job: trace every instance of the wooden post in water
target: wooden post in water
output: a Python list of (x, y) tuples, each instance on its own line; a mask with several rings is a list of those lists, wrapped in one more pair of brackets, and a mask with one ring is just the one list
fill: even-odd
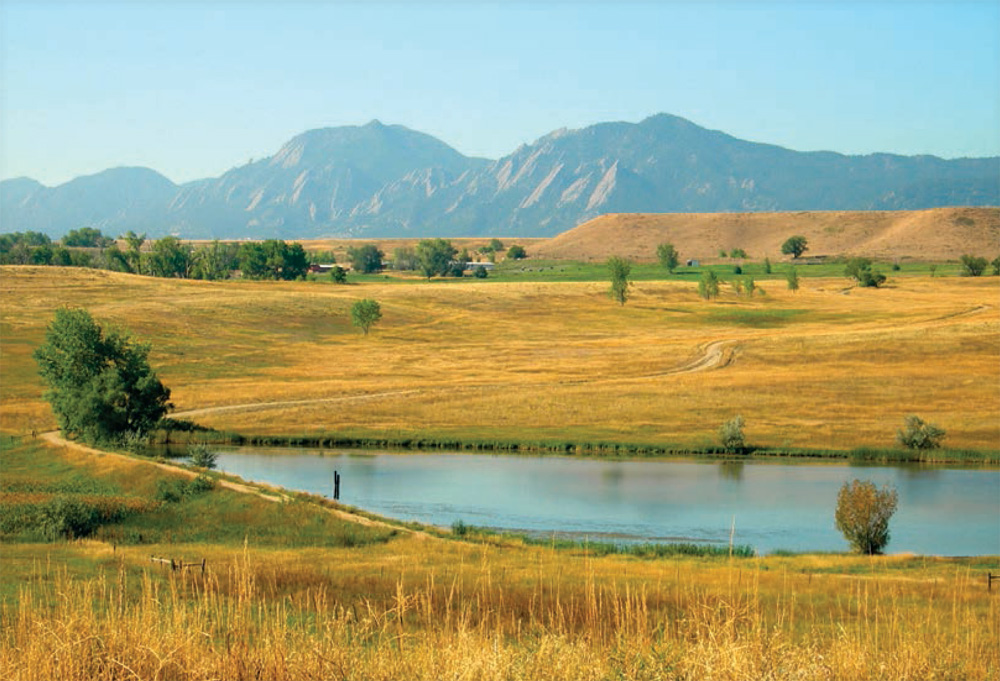
[(339, 500), (340, 492), (340, 476), (338, 472), (334, 470), (334, 500)]

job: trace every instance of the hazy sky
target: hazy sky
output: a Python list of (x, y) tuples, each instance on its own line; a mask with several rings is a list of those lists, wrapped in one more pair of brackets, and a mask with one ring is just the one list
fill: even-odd
[(1000, 0), (926, 2), (754, 1), (539, 2), (527, 3), (443, 2), (205, 2), (0, 0), (0, 177), (30, 176), (50, 185), (119, 165), (147, 165), (177, 182), (215, 176), (250, 159), (270, 155), (295, 134), (317, 127), (363, 124), (374, 118), (432, 134), (465, 154), (496, 158), (559, 127), (577, 128), (607, 120), (638, 121), (657, 112), (671, 113), (742, 138), (803, 150), (824, 149), (853, 154), (881, 151), (951, 157), (1000, 155)]

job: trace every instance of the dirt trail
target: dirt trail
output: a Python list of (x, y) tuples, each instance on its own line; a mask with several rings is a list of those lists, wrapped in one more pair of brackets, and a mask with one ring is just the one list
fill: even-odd
[[(163, 470), (190, 478), (196, 477), (198, 473), (178, 466), (146, 460), (98, 449), (62, 438), (58, 431), (49, 431), (39, 436), (54, 447), (63, 447), (86, 453), (153, 466)], [(218, 478), (217, 483), (220, 487), (240, 493), (253, 495), (270, 502), (288, 502), (293, 498), (282, 490), (261, 485), (247, 485)], [(393, 525), (387, 523), (351, 513), (340, 509), (324, 507), (327, 512), (343, 520), (370, 527), (378, 527), (393, 530), (423, 538), (431, 538), (427, 533)]]

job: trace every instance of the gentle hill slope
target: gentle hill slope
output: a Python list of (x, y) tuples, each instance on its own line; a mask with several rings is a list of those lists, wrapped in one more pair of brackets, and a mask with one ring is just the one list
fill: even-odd
[(532, 248), (531, 255), (540, 258), (594, 261), (617, 255), (636, 260), (656, 260), (656, 247), (662, 243), (673, 243), (683, 258), (711, 259), (722, 251), (743, 248), (751, 259), (782, 258), (781, 245), (791, 235), (802, 235), (808, 239), (809, 247), (806, 256), (862, 255), (875, 258), (954, 259), (966, 253), (993, 257), (1000, 252), (1000, 207), (957, 207), (912, 211), (853, 211), (766, 213), (642, 214), (609, 214), (594, 219)]

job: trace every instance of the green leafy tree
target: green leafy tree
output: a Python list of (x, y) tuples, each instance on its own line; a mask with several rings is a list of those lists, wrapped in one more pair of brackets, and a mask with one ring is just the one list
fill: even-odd
[(347, 273), (345, 269), (335, 264), (330, 271), (331, 278), (335, 284), (347, 284)]
[(747, 252), (741, 248), (735, 248), (730, 251), (729, 257), (733, 259), (744, 259), (748, 258)]
[(83, 309), (59, 308), (47, 328), (46, 342), (33, 353), (42, 378), (48, 388), (45, 398), (51, 405), (61, 429), (69, 435), (93, 442), (120, 442), (129, 435), (143, 435), (151, 431), (171, 407), (169, 403), (170, 391), (162, 384), (148, 364), (149, 346), (135, 342), (125, 335), (116, 331), (107, 332)]
[(233, 244), (226, 244), (215, 239), (211, 244), (198, 249), (192, 255), (193, 265), (191, 269), (191, 276), (196, 279), (207, 280), (218, 280), (227, 279), (238, 266), (238, 248)]
[(704, 272), (699, 282), (698, 289), (699, 295), (704, 299), (708, 300), (719, 296), (719, 281), (714, 271), (709, 270)]
[(497, 238), (492, 238), (489, 244), (489, 248), (494, 252), (500, 252), (503, 250), (504, 246), (503, 242)]
[(145, 263), (144, 271), (153, 276), (168, 278), (174, 277), (185, 278), (189, 275), (192, 262), (191, 248), (181, 242), (177, 237), (167, 236), (154, 242), (150, 251), (143, 259)]
[(429, 279), (434, 276), (446, 276), (451, 272), (452, 263), (458, 251), (452, 246), (451, 242), (443, 239), (423, 239), (417, 244), (416, 252), (421, 272)]
[(58, 247), (53, 250), (51, 262), (52, 265), (61, 266), (72, 266), (73, 264), (72, 254), (66, 247)]
[(120, 237), (125, 240), (128, 247), (126, 254), (127, 259), (132, 272), (136, 274), (142, 274), (142, 256), (141, 249), (146, 240), (146, 234), (137, 235), (131, 229)]
[(786, 278), (788, 289), (792, 291), (798, 291), (800, 286), (799, 282), (799, 278), (795, 267), (791, 267), (786, 274)]
[(802, 255), (808, 248), (808, 240), (803, 236), (797, 235), (788, 238), (782, 245), (781, 250), (782, 254), (792, 255), (795, 260)]
[(402, 246), (395, 249), (393, 253), (392, 268), (398, 271), (414, 271), (420, 268), (420, 261), (414, 248)]
[(768, 274), (772, 274), (772, 264), (769, 258), (770, 257), (766, 257), (764, 263), (765, 273)]
[(377, 273), (383, 269), (383, 261), (385, 254), (375, 245), (370, 244), (359, 247), (351, 247), (348, 251), (348, 257), (354, 271), (364, 274)]
[(845, 275), (855, 280), (859, 286), (879, 288), (886, 280), (886, 276), (877, 270), (873, 268), (871, 259), (861, 257), (856, 257), (849, 260), (845, 269)]
[(288, 281), (305, 278), (309, 267), (309, 260), (308, 255), (301, 244), (296, 243), (288, 244), (281, 240), (266, 240), (263, 245), (266, 256), (267, 267), (269, 271), (269, 278)]
[(745, 423), (742, 416), (738, 415), (723, 424), (720, 428), (718, 433), (721, 445), (728, 452), (738, 453), (745, 451), (746, 445), (744, 431)]
[(869, 555), (880, 554), (890, 540), (889, 521), (896, 510), (898, 501), (897, 491), (885, 485), (880, 491), (872, 482), (855, 479), (851, 482), (845, 482), (838, 494), (835, 521), (836, 526), (856, 552)]
[(36, 265), (50, 265), (53, 257), (54, 251), (50, 245), (41, 245), (33, 249), (30, 256), (30, 263)]
[(998, 256), (991, 262), (992, 270), (992, 274), (995, 276), (1000, 275), (1000, 256)]
[(963, 275), (968, 276), (977, 277), (982, 275), (989, 263), (987, 259), (983, 257), (979, 257), (966, 254), (961, 256), (960, 260), (963, 270)]
[(114, 243), (114, 239), (104, 236), (100, 230), (92, 227), (81, 227), (83, 228), (71, 230), (61, 240), (64, 246), (77, 247), (105, 248)]
[(367, 336), (372, 326), (382, 319), (381, 307), (377, 301), (370, 299), (362, 299), (353, 304), (350, 311), (351, 315), (352, 324), (362, 330), (365, 336)]
[(629, 290), (632, 283), (630, 280), (631, 268), (631, 263), (625, 259), (617, 256), (613, 256), (608, 259), (606, 263), (610, 274), (611, 282), (609, 293), (610, 297), (621, 305), (624, 305), (629, 296)]
[(240, 245), (237, 257), (240, 269), (245, 277), (253, 279), (291, 280), (304, 278), (308, 271), (309, 263), (308, 256), (301, 244), (288, 244), (280, 240), (268, 240), (263, 242), (246, 242)]
[(669, 243), (665, 243), (657, 245), (657, 254), (658, 260), (661, 266), (666, 269), (672, 274), (679, 265), (679, 254), (675, 247)]
[(512, 245), (508, 250), (506, 256), (508, 259), (515, 260), (519, 260), (527, 258), (527, 254), (525, 249), (519, 245)]
[(945, 431), (933, 424), (928, 423), (915, 415), (909, 415), (904, 418), (904, 428), (897, 432), (897, 441), (908, 449), (921, 450), (926, 450), (939, 448), (942, 440), (945, 436)]
[(259, 242), (245, 242), (239, 245), (238, 256), (238, 265), (243, 277), (251, 279), (261, 279), (268, 278), (269, 273), (267, 261), (267, 256), (263, 244)]

